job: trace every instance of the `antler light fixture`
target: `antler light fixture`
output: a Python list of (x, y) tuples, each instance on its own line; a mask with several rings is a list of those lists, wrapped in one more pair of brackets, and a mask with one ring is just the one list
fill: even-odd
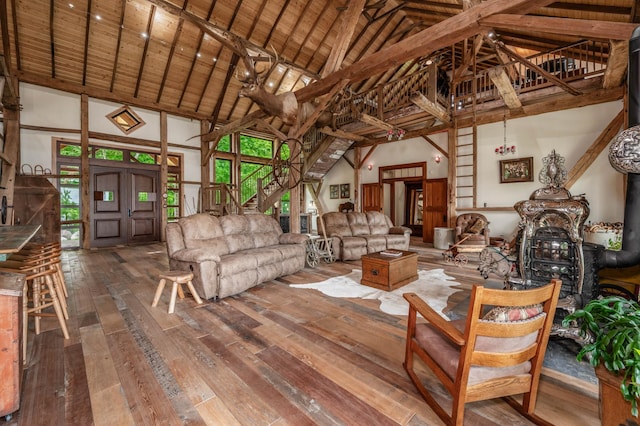
[(503, 145), (496, 148), (495, 149), (495, 153), (499, 155), (514, 154), (516, 149), (515, 145), (507, 146), (507, 132), (506, 128), (507, 122), (506, 113), (505, 113), (503, 121), (504, 133)]

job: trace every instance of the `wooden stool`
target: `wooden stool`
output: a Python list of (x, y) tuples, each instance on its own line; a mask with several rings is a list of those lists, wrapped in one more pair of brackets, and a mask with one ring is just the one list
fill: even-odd
[(169, 271), (160, 274), (160, 280), (151, 306), (153, 307), (157, 306), (167, 280), (173, 283), (169, 305), (168, 313), (174, 313), (176, 298), (179, 292), (180, 298), (184, 298), (181, 285), (186, 284), (192, 295), (198, 304), (202, 304), (203, 302), (195, 290), (192, 283), (193, 274), (189, 272), (177, 271)]

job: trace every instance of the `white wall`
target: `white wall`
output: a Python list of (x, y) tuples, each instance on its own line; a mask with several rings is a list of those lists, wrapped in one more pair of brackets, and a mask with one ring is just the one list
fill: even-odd
[[(20, 124), (61, 130), (39, 130), (21, 129), (21, 163), (26, 165), (25, 170), (33, 169), (37, 165), (54, 171), (53, 140), (59, 138), (80, 141), (81, 96), (25, 83), (20, 84), (20, 100), (23, 107)], [(174, 146), (169, 147), (170, 154), (183, 154), (183, 180), (200, 182), (200, 165), (199, 138), (188, 139), (201, 133), (199, 121), (169, 115), (167, 121), (168, 143), (199, 148), (196, 150)], [(123, 105), (121, 104), (89, 98), (89, 131), (121, 136), (125, 136), (106, 116)], [(131, 107), (146, 124), (127, 136), (134, 138), (144, 139), (160, 142), (160, 116), (158, 112)], [(197, 205), (199, 184), (185, 184), (184, 188), (185, 214), (193, 214)], [(132, 146), (103, 140), (89, 139), (93, 143), (110, 146)], [(139, 147), (143, 151), (159, 152), (159, 150), (147, 147)]]
[[(516, 202), (525, 199), (541, 185), (537, 180), (543, 158), (553, 149), (566, 159), (566, 167), (569, 171), (611, 120), (622, 109), (622, 101), (516, 119), (507, 121), (507, 143), (517, 147), (516, 155), (500, 157), (493, 152), (503, 141), (503, 122), (478, 127), (478, 173), (477, 206), (510, 207)], [(80, 141), (80, 96), (38, 86), (22, 83), (20, 87), (22, 109), (20, 122), (24, 125), (62, 129), (58, 131), (21, 129), (21, 163), (33, 166), (38, 165), (53, 170), (52, 139), (62, 137)], [(575, 195), (584, 193), (590, 203), (592, 222), (605, 221), (622, 221), (624, 209), (623, 177), (608, 164), (606, 149), (570, 190)], [(367, 161), (373, 166), (370, 172), (364, 164), (360, 179), (361, 183), (378, 182), (378, 167), (423, 161), (427, 161), (427, 175), (429, 179), (446, 177), (448, 168), (446, 158), (438, 165), (433, 158), (441, 153), (422, 137), (379, 145)], [(340, 160), (324, 178), (320, 198), (323, 211), (335, 211), (341, 203), (350, 200), (355, 201), (354, 171), (346, 161)], [(499, 160), (507, 158), (534, 157), (534, 182), (499, 184)], [(199, 147), (199, 138), (189, 139), (200, 133), (199, 121), (169, 115), (168, 120), (168, 137), (171, 144), (194, 147)], [(92, 131), (117, 135), (123, 134), (104, 116), (123, 105), (111, 102), (89, 99), (89, 126)], [(494, 235), (510, 236), (517, 227), (518, 217), (515, 212), (486, 211)], [(170, 146), (170, 152), (184, 155), (184, 180), (196, 182), (200, 180), (200, 155), (198, 150)], [(133, 108), (147, 124), (129, 136), (137, 138), (159, 140), (160, 131), (159, 114), (153, 111)], [(185, 188), (184, 199), (186, 207), (185, 214), (193, 213), (198, 197), (198, 185), (187, 184)], [(349, 182), (351, 188), (350, 199), (329, 199), (329, 185), (338, 185)], [(429, 136), (431, 140), (446, 151), (446, 132)], [(398, 215), (396, 223), (401, 222), (403, 200), (397, 197)], [(348, 151), (346, 155), (353, 160), (353, 151)], [(110, 144), (105, 141), (92, 141), (101, 144)], [(304, 211), (313, 207), (308, 203)]]
[[(495, 148), (503, 144), (504, 136), (503, 121), (478, 127), (477, 180), (477, 207), (482, 207), (486, 203), (488, 207), (511, 207), (518, 201), (527, 199), (533, 191), (543, 185), (537, 181), (542, 164), (542, 158), (555, 149), (557, 153), (565, 158), (565, 166), (568, 172), (622, 108), (622, 101), (510, 120), (507, 121), (507, 145), (516, 145), (516, 154), (501, 156), (495, 155)], [(624, 210), (623, 175), (615, 171), (608, 163), (608, 150), (606, 148), (570, 190), (573, 195), (585, 194), (590, 204), (591, 213), (588, 220), (595, 222), (604, 221), (611, 222), (623, 220)], [(427, 160), (427, 178), (447, 177), (447, 158), (437, 165), (433, 159), (439, 152), (421, 137), (409, 140), (379, 145), (367, 161), (373, 165), (372, 171), (368, 171), (365, 164), (361, 173), (361, 183), (378, 182), (378, 167)], [(499, 159), (534, 157), (534, 182), (500, 184), (499, 171)], [(489, 211), (483, 212), (491, 223), (490, 227), (493, 236), (510, 236), (516, 232), (519, 218), (515, 212)], [(354, 183), (353, 170), (341, 160), (325, 177), (325, 182)], [(446, 150), (446, 133), (429, 136), (433, 141)], [(326, 191), (328, 211), (335, 210), (333, 200), (328, 200), (328, 185)], [(400, 207), (404, 206), (404, 200), (400, 200)]]

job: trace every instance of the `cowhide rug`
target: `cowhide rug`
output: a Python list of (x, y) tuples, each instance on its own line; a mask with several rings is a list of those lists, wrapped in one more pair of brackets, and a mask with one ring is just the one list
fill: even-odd
[(446, 307), (449, 296), (462, 289), (453, 287), (461, 285), (454, 281), (452, 277), (446, 275), (443, 269), (423, 270), (418, 271), (419, 278), (415, 281), (389, 292), (359, 284), (362, 275), (361, 270), (355, 269), (349, 274), (332, 278), (318, 283), (302, 284), (292, 284), (291, 287), (306, 289), (316, 289), (331, 297), (373, 299), (380, 299), (380, 308), (383, 312), (393, 315), (408, 315), (408, 302), (401, 296), (405, 293), (416, 293), (443, 317), (448, 318), (443, 312)]

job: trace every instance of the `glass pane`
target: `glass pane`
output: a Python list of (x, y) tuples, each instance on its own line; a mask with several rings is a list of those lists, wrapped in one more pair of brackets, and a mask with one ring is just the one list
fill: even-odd
[(215, 159), (215, 178), (214, 182), (219, 183), (231, 183), (231, 161), (227, 160)]
[(61, 243), (63, 248), (79, 248), (81, 239), (81, 224), (61, 224)]
[(138, 201), (140, 202), (144, 202), (149, 201), (149, 196), (148, 192), (138, 192)]
[(153, 154), (138, 152), (131, 152), (130, 154), (130, 158), (132, 162), (142, 163), (143, 164), (156, 164), (156, 156), (157, 155)]
[[(61, 165), (59, 171), (60, 175), (80, 175), (80, 170), (79, 166), (65, 165)], [(80, 183), (80, 177), (71, 177), (67, 178), (61, 177), (59, 181), (60, 186), (78, 186)]]
[(180, 165), (180, 158), (179, 156), (175, 156), (169, 155), (167, 158), (167, 162), (168, 166), (175, 167), (179, 167)]
[(106, 160), (119, 161), (123, 161), (123, 151), (114, 149), (100, 148), (96, 148), (94, 154), (94, 158), (99, 159)]
[(280, 156), (282, 160), (287, 160), (290, 156), (290, 151), (289, 147), (286, 143), (282, 143), (282, 144), (280, 147)]
[(273, 159), (273, 142), (269, 140), (257, 138), (245, 135), (240, 135), (240, 153), (246, 155), (264, 158)]
[(217, 146), (217, 150), (223, 152), (231, 152), (231, 150), (230, 135), (224, 135), (220, 140)]
[(114, 200), (114, 192), (112, 191), (103, 191), (102, 193), (103, 199), (100, 201), (104, 201), (113, 202)]
[(60, 144), (60, 150), (59, 152), (61, 156), (78, 157), (82, 156), (81, 155), (81, 146), (77, 145), (74, 145)]

